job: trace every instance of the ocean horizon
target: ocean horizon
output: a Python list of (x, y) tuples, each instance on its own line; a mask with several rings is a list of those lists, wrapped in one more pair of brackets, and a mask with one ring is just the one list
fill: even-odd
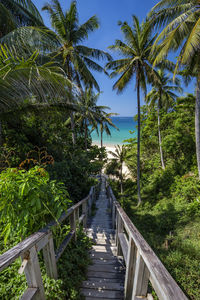
[[(137, 122), (133, 121), (133, 117), (117, 116), (116, 116), (111, 118), (113, 123), (120, 130), (117, 130), (114, 128), (110, 126), (111, 136), (108, 136), (104, 131), (103, 136), (103, 145), (106, 146), (112, 146), (125, 144), (125, 140), (136, 137), (137, 136), (136, 129)], [(93, 131), (91, 134), (93, 144), (100, 145), (101, 142), (100, 137), (100, 132), (98, 136), (97, 131)]]

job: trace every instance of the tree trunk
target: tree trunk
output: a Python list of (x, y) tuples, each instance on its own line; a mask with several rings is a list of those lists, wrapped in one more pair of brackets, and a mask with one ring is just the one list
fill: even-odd
[(74, 117), (74, 113), (72, 111), (70, 114), (71, 127), (72, 133), (72, 140), (74, 146), (76, 144), (75, 129)]
[(161, 161), (162, 169), (165, 170), (164, 158), (163, 157), (162, 142), (161, 136), (160, 125), (160, 97), (158, 100), (158, 108), (157, 112), (158, 116), (158, 131), (159, 141), (160, 153)]
[(137, 179), (138, 197), (138, 207), (141, 204), (142, 200), (141, 201), (140, 184), (140, 126), (141, 128), (140, 123), (140, 85), (139, 74), (137, 74), (137, 96), (138, 114), (138, 126), (137, 143)]
[(199, 178), (200, 178), (200, 74), (198, 74), (197, 81), (196, 96), (195, 113), (195, 127), (196, 145), (196, 150), (197, 162)]
[[(70, 116), (71, 127), (72, 133), (72, 139), (73, 147), (76, 143), (75, 128), (74, 115), (73, 111), (71, 111)], [(70, 66), (69, 60), (67, 60), (67, 72), (69, 80), (72, 81), (72, 72)], [(70, 87), (70, 95), (72, 95), (72, 90)]]
[(101, 149), (103, 146), (103, 130), (101, 130)]
[(87, 150), (87, 139), (88, 135), (87, 132), (87, 121), (85, 120), (84, 124), (85, 122), (85, 150)]

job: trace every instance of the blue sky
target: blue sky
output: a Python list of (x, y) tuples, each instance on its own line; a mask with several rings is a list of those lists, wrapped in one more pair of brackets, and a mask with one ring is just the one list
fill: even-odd
[[(122, 39), (120, 28), (117, 24), (119, 20), (131, 22), (131, 18), (132, 14), (137, 15), (141, 21), (153, 6), (159, 1), (155, 0), (77, 0), (78, 11), (79, 13), (80, 23), (84, 22), (93, 15), (97, 15), (100, 22), (100, 29), (99, 29), (90, 35), (86, 45), (108, 51), (107, 47), (113, 44), (116, 39)], [(100, 86), (102, 93), (100, 97), (99, 105), (106, 105), (110, 107), (112, 112), (118, 113), (122, 116), (134, 116), (137, 112), (135, 84), (133, 80), (121, 95), (117, 95), (112, 89), (114, 81), (105, 76), (107, 75), (95, 73), (95, 76)], [(42, 15), (46, 25), (50, 26), (49, 19), (46, 13), (41, 11), (42, 6), (48, 1), (40, 0), (33, 0), (34, 4), (38, 7)], [(70, 0), (60, 0), (61, 5), (65, 9), (69, 8)], [(187, 90), (188, 91), (193, 92), (194, 88), (192, 84)]]

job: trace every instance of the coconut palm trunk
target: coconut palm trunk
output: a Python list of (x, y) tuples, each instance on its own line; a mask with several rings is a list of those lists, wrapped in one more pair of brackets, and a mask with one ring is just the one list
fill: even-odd
[(158, 120), (158, 132), (159, 140), (160, 154), (162, 169), (165, 170), (164, 158), (163, 157), (162, 142), (161, 134), (160, 125), (160, 104), (161, 94), (160, 97), (158, 100), (158, 106), (157, 110)]
[(101, 148), (103, 148), (103, 127), (101, 130)]
[(139, 71), (137, 74), (137, 96), (138, 114), (138, 126), (137, 143), (137, 179), (138, 197), (138, 206), (140, 205), (142, 201), (141, 201), (140, 184), (140, 127), (141, 129), (140, 120), (140, 88)]
[(200, 73), (197, 78), (196, 96), (195, 113), (195, 127), (196, 145), (196, 150), (197, 162), (199, 178), (200, 178)]
[[(75, 128), (74, 116), (74, 112), (72, 110), (70, 113), (70, 114), (71, 132), (72, 130), (72, 139), (73, 147), (76, 143)], [(72, 81), (72, 71), (70, 67), (69, 58), (67, 61), (67, 72), (69, 80)], [(72, 98), (72, 90), (70, 87), (70, 93)]]

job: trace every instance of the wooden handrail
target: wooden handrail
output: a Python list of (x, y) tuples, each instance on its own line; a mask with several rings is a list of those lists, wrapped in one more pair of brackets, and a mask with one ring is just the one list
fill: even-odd
[[(48, 277), (57, 279), (57, 268), (56, 263), (61, 256), (67, 246), (72, 238), (76, 238), (76, 230), (80, 223), (83, 223), (83, 227), (86, 227), (87, 223), (87, 215), (91, 213), (91, 207), (97, 196), (97, 192), (96, 188), (98, 185), (92, 187), (88, 196), (71, 207), (65, 212), (61, 216), (57, 221), (52, 221), (45, 227), (41, 229), (1, 255), (0, 256), (0, 271), (2, 271), (18, 258), (21, 257), (22, 261), (22, 264), (19, 271), (20, 273), (24, 272), (27, 280), (28, 288), (23, 295), (21, 299), (35, 299), (44, 300), (45, 296), (39, 263), (38, 257), (37, 253), (42, 250)], [(51, 230), (52, 228), (62, 224), (62, 222), (69, 217), (70, 231), (64, 239), (59, 247), (55, 252), (54, 249), (53, 236)], [(82, 207), (82, 212), (81, 217), (79, 214), (80, 207)]]
[(151, 283), (159, 299), (164, 300), (184, 300), (188, 299), (151, 248), (140, 233), (117, 201), (110, 186), (107, 183), (107, 192), (112, 215), (112, 221), (113, 227), (116, 227), (116, 233), (117, 255), (123, 255), (126, 265), (125, 290), (125, 299), (137, 299), (137, 297), (147, 297), (148, 284)]

